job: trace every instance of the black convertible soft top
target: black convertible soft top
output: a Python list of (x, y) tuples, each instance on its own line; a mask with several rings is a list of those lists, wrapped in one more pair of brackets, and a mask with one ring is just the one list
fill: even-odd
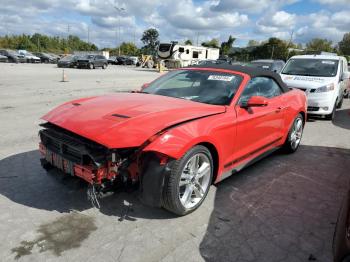
[(211, 64), (207, 65), (198, 65), (190, 66), (190, 68), (212, 68), (229, 70), (241, 72), (246, 74), (250, 76), (251, 78), (260, 76), (267, 77), (274, 79), (280, 86), (284, 92), (286, 92), (290, 91), (290, 90), (282, 80), (279, 74), (276, 73), (268, 70), (257, 68), (246, 66), (235, 65), (223, 64)]

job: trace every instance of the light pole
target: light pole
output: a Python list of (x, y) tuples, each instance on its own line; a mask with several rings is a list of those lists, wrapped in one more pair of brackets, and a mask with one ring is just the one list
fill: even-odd
[(118, 48), (118, 54), (120, 57), (120, 41), (121, 43), (120, 38), (120, 16), (121, 12), (127, 10), (124, 8), (115, 6), (113, 7), (117, 10), (118, 14), (118, 44), (117, 42)]

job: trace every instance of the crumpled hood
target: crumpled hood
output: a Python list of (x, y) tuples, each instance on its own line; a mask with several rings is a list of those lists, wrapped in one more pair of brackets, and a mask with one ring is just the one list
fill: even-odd
[(42, 117), (42, 119), (70, 131), (101, 144), (109, 148), (117, 148), (134, 147), (139, 146), (152, 136), (162, 130), (170, 126), (193, 119), (225, 112), (225, 106), (209, 105), (186, 100), (156, 95), (137, 93), (119, 93), (104, 96), (94, 97), (77, 100), (66, 103), (54, 109)]
[(322, 86), (328, 85), (329, 84), (334, 83), (335, 77), (323, 77), (307, 76), (287, 75), (281, 74), (281, 77), (284, 83), (289, 87), (301, 88), (308, 89), (316, 89)]

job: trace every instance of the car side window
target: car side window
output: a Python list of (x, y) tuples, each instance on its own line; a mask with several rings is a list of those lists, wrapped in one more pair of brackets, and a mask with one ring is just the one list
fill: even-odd
[(266, 77), (256, 77), (252, 79), (251, 79), (245, 88), (242, 94), (240, 99), (240, 103), (242, 103), (246, 102), (253, 96), (260, 96), (268, 98), (272, 98), (280, 95), (283, 93), (280, 87), (273, 79)]

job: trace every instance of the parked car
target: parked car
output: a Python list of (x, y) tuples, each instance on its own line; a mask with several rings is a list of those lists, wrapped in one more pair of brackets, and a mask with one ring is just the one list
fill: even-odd
[(86, 56), (79, 57), (77, 61), (77, 68), (86, 68), (93, 69), (97, 67), (101, 67), (104, 69), (106, 69), (108, 65), (108, 61), (104, 56), (100, 55), (84, 55)]
[(62, 58), (57, 62), (57, 66), (60, 67), (68, 67), (72, 68), (77, 66), (77, 61), (79, 57), (80, 56), (73, 55), (69, 55), (67, 56), (66, 56)]
[(24, 56), (25, 59), (27, 63), (40, 63), (41, 61), (41, 59), (33, 54), (25, 50), (18, 50), (19, 53)]
[(273, 71), (277, 73), (280, 73), (285, 64), (286, 63), (282, 60), (277, 60), (261, 59), (263, 60), (257, 60), (251, 61), (251, 62), (246, 64), (246, 66), (249, 66), (263, 69)]
[(338, 216), (336, 227), (333, 240), (333, 246), (334, 262), (350, 262), (350, 188), (343, 201), (343, 203)]
[(112, 56), (108, 58), (108, 64), (115, 64), (113, 65), (117, 64), (117, 57), (116, 56)]
[(53, 53), (46, 53), (52, 57), (53, 57), (54, 60), (55, 58), (55, 63), (57, 63), (61, 58), (61, 56)]
[(198, 61), (198, 65), (206, 65), (221, 64), (230, 64), (225, 60), (220, 59), (216, 60), (212, 60), (206, 59), (208, 60), (204, 60)]
[(0, 55), (0, 62), (8, 62), (8, 57), (3, 55)]
[(135, 60), (128, 58), (130, 57), (124, 56), (121, 56), (117, 57), (117, 59), (116, 64), (119, 65), (133, 65), (134, 61)]
[(40, 58), (42, 64), (43, 63), (57, 63), (57, 58), (56, 58), (49, 54), (40, 52), (35, 52), (37, 53), (32, 53), (36, 56)]
[(232, 64), (232, 59), (229, 57), (225, 55), (221, 55), (216, 61), (219, 63), (217, 64)]
[(328, 120), (332, 120), (335, 116), (336, 108), (341, 108), (343, 102), (344, 92), (345, 88), (349, 85), (350, 74), (348, 70), (346, 59), (344, 57), (335, 55), (301, 55), (290, 58), (280, 74), (283, 80), (289, 87), (304, 90), (308, 98), (308, 114), (323, 116)]
[(25, 60), (24, 56), (15, 51), (11, 50), (3, 49), (0, 50), (0, 55), (6, 56), (8, 58), (8, 62), (18, 63), (22, 63), (26, 61)]
[(130, 56), (129, 59), (131, 59), (133, 63), (133, 65), (135, 65), (139, 62), (139, 58), (136, 56)]
[(139, 185), (140, 197), (145, 204), (164, 208), (178, 215), (185, 215), (195, 210), (202, 204), (212, 183), (218, 183), (258, 158), (281, 147), (286, 151), (291, 153), (296, 151), (300, 143), (306, 118), (306, 94), (298, 89), (290, 90), (282, 81), (279, 75), (270, 71), (238, 66), (224, 65), (207, 65), (179, 69), (171, 71), (149, 84), (145, 84), (139, 93), (121, 93), (80, 99), (65, 103), (42, 117), (45, 122), (40, 133), (41, 164), (47, 169), (55, 167), (66, 173), (80, 178), (90, 183), (90, 195), (94, 199), (119, 185), (126, 184)]

